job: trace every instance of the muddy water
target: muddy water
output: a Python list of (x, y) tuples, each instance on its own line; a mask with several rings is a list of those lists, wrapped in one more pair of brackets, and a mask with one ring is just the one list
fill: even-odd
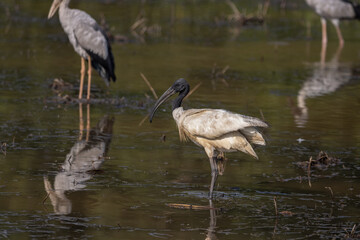
[[(271, 5), (264, 25), (251, 25), (240, 28), (226, 22), (225, 18), (232, 10), (221, 2), (193, 1), (158, 1), (144, 4), (148, 26), (161, 26), (160, 33), (148, 33), (143, 39), (133, 35), (129, 29), (141, 9), (141, 3), (130, 1), (90, 1), (86, 3), (75, 1), (72, 6), (86, 10), (98, 19), (104, 14), (113, 34), (122, 35), (128, 40), (126, 44), (113, 43), (118, 81), (108, 89), (99, 77), (94, 74), (93, 97), (100, 99), (116, 99), (115, 103), (76, 104), (57, 101), (66, 95), (76, 97), (79, 81), (80, 58), (73, 52), (57, 20), (46, 21), (49, 2), (37, 1), (8, 1), (1, 3), (0, 33), (0, 141), (2, 145), (0, 156), (0, 238), (20, 238), (173, 239), (253, 239), (276, 238), (280, 239), (341, 238), (351, 235), (352, 226), (359, 224), (360, 124), (360, 50), (358, 23), (348, 22), (342, 25), (346, 41), (344, 49), (338, 51), (335, 31), (331, 26), (325, 60), (320, 60), (320, 24), (318, 18), (300, 1), (292, 1), (284, 11), (276, 2)], [(159, 95), (177, 78), (184, 77), (194, 86), (202, 82), (198, 90), (183, 104), (188, 108), (222, 108), (258, 117), (263, 116), (272, 127), (266, 131), (268, 146), (255, 149), (260, 159), (255, 160), (241, 153), (226, 154), (228, 159), (224, 175), (219, 177), (211, 210), (187, 210), (170, 208), (167, 204), (176, 203), (209, 206), (207, 196), (210, 180), (210, 167), (203, 150), (190, 143), (180, 143), (169, 105), (165, 105), (150, 125), (147, 120), (139, 126), (154, 102), (152, 94), (140, 76), (140, 71), (147, 77)], [(315, 159), (321, 150), (337, 161), (330, 166), (312, 167), (309, 175), (304, 160)], [(73, 85), (63, 92), (55, 93), (49, 88), (55, 77)], [(234, 1), (246, 13), (256, 12), (258, 1)], [(359, 230), (354, 230), (352, 236), (359, 236)], [(228, 71), (220, 73), (228, 65)]]

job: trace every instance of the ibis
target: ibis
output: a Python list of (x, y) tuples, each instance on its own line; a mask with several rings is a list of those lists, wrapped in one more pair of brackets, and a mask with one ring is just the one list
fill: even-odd
[(54, 0), (49, 11), (48, 18), (49, 20), (56, 12), (59, 8), (59, 20), (74, 49), (81, 57), (81, 71), (79, 94), (78, 99), (82, 98), (85, 74), (85, 70), (86, 60), (88, 63), (88, 72), (87, 70), (88, 77), (87, 100), (90, 99), (92, 67), (94, 68), (104, 80), (107, 86), (111, 80), (116, 82), (116, 77), (114, 71), (115, 67), (113, 55), (109, 41), (105, 33), (97, 23), (90, 15), (83, 11), (69, 8), (69, 4), (70, 0)]
[(150, 121), (151, 123), (157, 108), (173, 95), (178, 93), (178, 97), (173, 101), (172, 110), (172, 114), (178, 128), (181, 141), (185, 141), (190, 140), (200, 147), (203, 147), (209, 159), (211, 168), (211, 176), (212, 176), (210, 188), (209, 198), (212, 199), (214, 186), (218, 176), (219, 170), (217, 162), (223, 158), (225, 152), (231, 152), (240, 151), (250, 155), (257, 159), (258, 157), (251, 144), (261, 145), (265, 145), (266, 143), (262, 134), (257, 128), (267, 128), (268, 124), (257, 118), (247, 116), (220, 109), (190, 109), (184, 110), (181, 105), (184, 98), (189, 93), (190, 87), (185, 79), (177, 79), (174, 83), (156, 102), (150, 114)]
[(322, 44), (327, 44), (327, 39), (326, 20), (330, 20), (336, 29), (339, 41), (339, 45), (343, 47), (344, 41), (339, 25), (339, 21), (345, 19), (360, 19), (360, 5), (357, 5), (348, 0), (306, 0), (307, 4), (314, 9), (315, 12), (321, 17), (322, 31)]

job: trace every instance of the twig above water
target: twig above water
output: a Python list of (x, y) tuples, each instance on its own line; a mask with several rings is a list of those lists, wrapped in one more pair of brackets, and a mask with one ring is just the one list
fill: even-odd
[(184, 99), (184, 100), (191, 96), (197, 89), (201, 86), (202, 82), (199, 82), (189, 93)]
[(158, 99), (158, 97), (154, 89), (148, 80), (143, 73), (140, 72), (140, 75), (143, 79), (151, 91), (155, 99)]
[(166, 205), (172, 208), (182, 209), (197, 210), (202, 210), (217, 209), (210, 206), (204, 206), (188, 204), (181, 204), (173, 203), (170, 203), (166, 204)]

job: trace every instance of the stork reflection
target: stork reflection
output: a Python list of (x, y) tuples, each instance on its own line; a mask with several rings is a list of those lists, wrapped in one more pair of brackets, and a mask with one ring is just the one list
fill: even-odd
[(99, 170), (102, 164), (105, 160), (112, 137), (114, 118), (106, 115), (100, 119), (95, 128), (90, 129), (90, 104), (87, 105), (87, 118), (86, 135), (84, 138), (84, 129), (82, 109), (82, 105), (79, 103), (79, 138), (66, 156), (64, 163), (62, 165), (62, 170), (55, 177), (53, 188), (47, 177), (44, 177), (44, 186), (53, 206), (55, 214), (69, 214), (72, 210), (72, 203), (66, 196), (66, 191), (77, 191), (86, 187), (86, 181), (90, 180), (93, 176), (93, 171)]
[(321, 50), (320, 62), (313, 65), (313, 70), (312, 75), (307, 78), (302, 87), (299, 91), (297, 97), (297, 106), (293, 109), (295, 121), (297, 127), (305, 127), (308, 120), (308, 108), (306, 104), (306, 100), (310, 98), (314, 98), (335, 92), (341, 86), (345, 84), (350, 81), (352, 74), (350, 66), (343, 64), (339, 64), (339, 57), (343, 48), (340, 46), (331, 60), (328, 62), (325, 61), (326, 55), (326, 47), (323, 46)]

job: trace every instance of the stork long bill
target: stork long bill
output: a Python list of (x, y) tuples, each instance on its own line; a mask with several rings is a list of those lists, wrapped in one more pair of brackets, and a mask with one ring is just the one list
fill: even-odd
[(61, 3), (61, 0), (54, 0), (49, 11), (48, 18), (49, 19), (55, 14)]
[(152, 119), (156, 111), (162, 103), (163, 103), (169, 98), (173, 95), (177, 93), (176, 92), (171, 86), (169, 89), (164, 92), (162, 96), (158, 99), (153, 108), (150, 114), (149, 120), (150, 118), (150, 124), (152, 121)]

